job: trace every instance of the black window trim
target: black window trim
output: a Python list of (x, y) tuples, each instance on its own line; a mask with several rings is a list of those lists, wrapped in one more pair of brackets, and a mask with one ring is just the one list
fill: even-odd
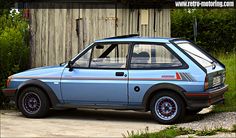
[[(90, 52), (90, 57), (89, 66), (87, 67), (74, 67), (73, 65), (73, 68), (78, 69), (88, 69), (113, 70), (162, 70), (169, 69), (167, 70), (184, 69), (188, 69), (189, 67), (187, 63), (175, 52), (166, 44), (168, 43), (162, 42), (150, 42), (140, 41), (136, 42), (132, 41), (126, 41), (122, 42), (95, 42), (89, 45), (89, 47), (81, 53), (77, 55), (77, 57), (72, 60), (72, 64), (76, 63), (74, 62), (76, 61), (91, 49), (92, 49), (91, 54)], [(131, 68), (131, 61), (133, 49), (135, 44), (146, 44), (161, 45), (163, 46), (172, 54), (182, 63), (182, 66), (176, 67), (168, 67), (150, 68)], [(91, 68), (90, 66), (91, 62), (92, 54), (94, 47), (98, 44), (128, 44), (128, 55), (126, 63), (126, 67), (124, 68)], [(176, 46), (176, 44), (172, 42), (171, 42), (172, 40), (171, 39), (170, 43)], [(67, 68), (69, 67), (67, 66), (66, 66)]]

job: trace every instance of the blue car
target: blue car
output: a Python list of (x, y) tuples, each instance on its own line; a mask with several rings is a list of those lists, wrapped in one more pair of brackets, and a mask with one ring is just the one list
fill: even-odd
[(103, 40), (97, 40), (68, 62), (55, 66), (43, 67), (32, 69), (10, 76), (7, 81), (7, 88), (2, 91), (7, 96), (14, 98), (17, 108), (21, 111), (24, 116), (31, 118), (45, 117), (50, 109), (66, 108), (121, 109), (150, 111), (156, 121), (161, 123), (168, 124), (174, 123), (181, 120), (186, 113), (197, 113), (203, 108), (208, 107), (213, 104), (224, 102), (224, 94), (227, 90), (228, 86), (224, 84), (225, 80), (225, 67), (222, 63), (194, 44), (187, 40), (175, 38), (160, 38), (142, 37), (135, 35), (128, 35), (101, 39)]

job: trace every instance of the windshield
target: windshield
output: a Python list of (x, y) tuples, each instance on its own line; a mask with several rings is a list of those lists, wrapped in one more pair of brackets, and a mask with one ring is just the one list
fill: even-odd
[(207, 68), (205, 67), (213, 66), (211, 65), (215, 62), (206, 55), (198, 49), (193, 45), (191, 43), (185, 42), (180, 42), (182, 43), (178, 43), (176, 44), (186, 52), (200, 64), (204, 67)]

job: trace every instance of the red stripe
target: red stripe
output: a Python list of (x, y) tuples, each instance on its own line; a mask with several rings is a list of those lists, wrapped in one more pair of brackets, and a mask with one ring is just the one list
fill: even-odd
[(152, 81), (159, 80), (177, 80), (174, 78), (131, 78), (128, 80), (148, 80)]
[(60, 77), (46, 76), (29, 76), (31, 77), (25, 76), (18, 76), (20, 77), (17, 76), (12, 78), (13, 79), (17, 78), (22, 79), (60, 79)]
[(176, 79), (178, 80), (182, 80), (182, 79), (178, 72), (176, 72)]
[(99, 78), (85, 77), (63, 77), (62, 80), (66, 80), (64, 79), (69, 80), (128, 80), (128, 78)]
[[(104, 78), (88, 77), (62, 77), (62, 80), (128, 80), (128, 78)], [(176, 78), (166, 77), (164, 78), (129, 78), (129, 80), (133, 80), (148, 81), (153, 81), (157, 80), (155, 81), (164, 80), (171, 80), (175, 81), (177, 80)], [(12, 79), (16, 78), (23, 79), (60, 79), (60, 77), (56, 77), (42, 76), (31, 76), (29, 77), (25, 76), (21, 76), (19, 77), (15, 77)]]
[(14, 89), (6, 89), (2, 91), (5, 93), (15, 93), (17, 91)]
[(184, 95), (188, 96), (209, 96), (209, 94), (207, 93), (189, 93)]

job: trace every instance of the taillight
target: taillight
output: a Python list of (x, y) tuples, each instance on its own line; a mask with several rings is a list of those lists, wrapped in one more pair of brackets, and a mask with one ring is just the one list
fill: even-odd
[(6, 82), (6, 87), (9, 87), (10, 85), (10, 84), (12, 77), (11, 76), (9, 77), (8, 78)]
[(225, 83), (225, 71), (222, 75), (222, 83)]
[(207, 90), (209, 86), (208, 77), (207, 75), (205, 78), (204, 87), (204, 89)]

